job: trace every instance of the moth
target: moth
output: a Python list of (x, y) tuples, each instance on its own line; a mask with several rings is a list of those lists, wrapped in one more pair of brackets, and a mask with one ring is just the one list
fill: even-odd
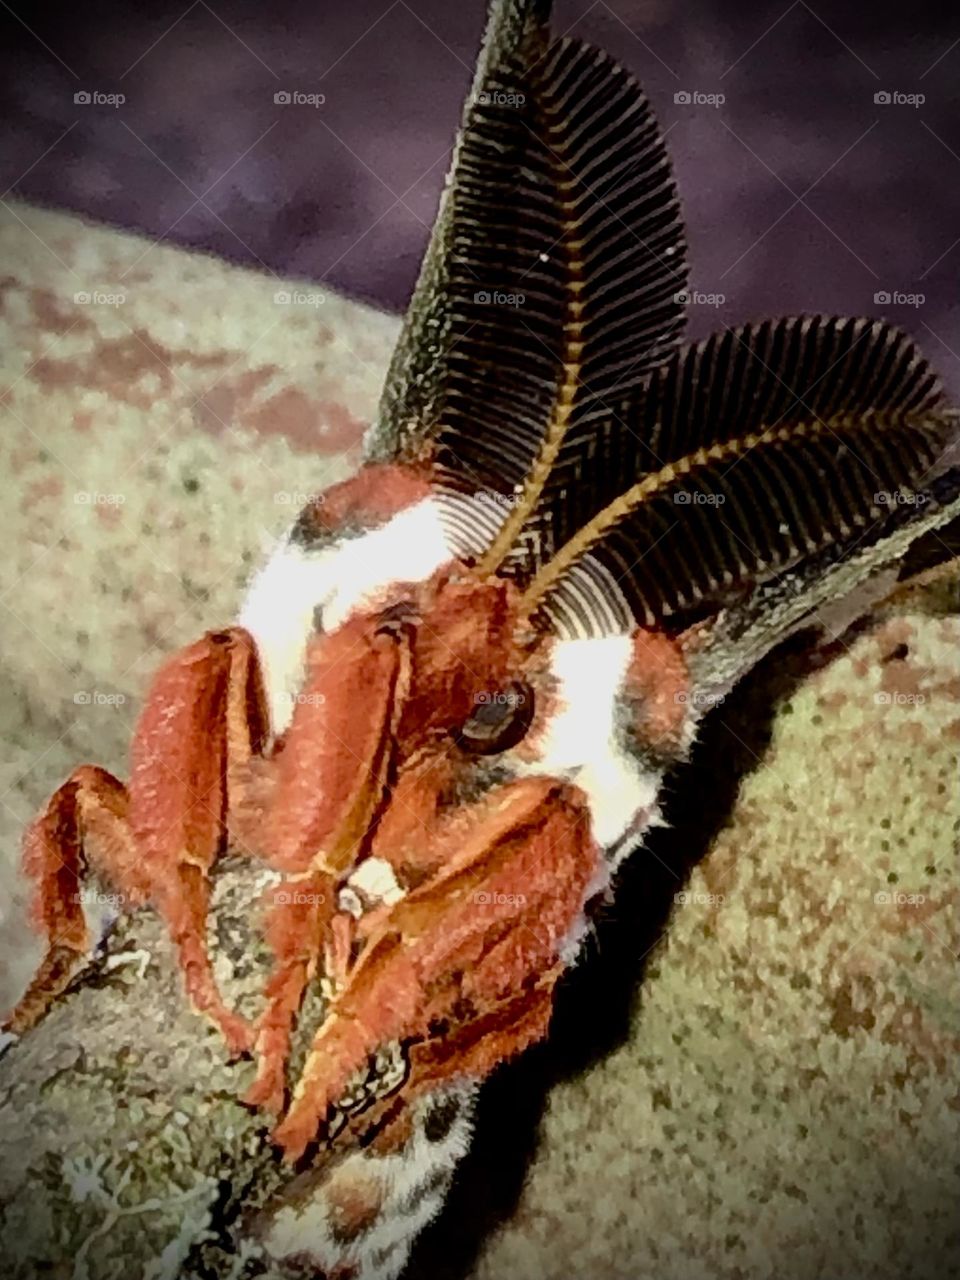
[[(19, 1034), (36, 1022), (86, 961), (92, 938), (75, 887), (88, 868), (161, 914), (176, 945), (187, 997), (215, 1023), (231, 1053), (254, 1055), (258, 1074), (246, 1101), (275, 1115), (271, 1138), (297, 1171), (338, 1143), (343, 1156), (314, 1191), (314, 1212), (291, 1251), (326, 1274), (388, 1279), (401, 1271), (415, 1235), (439, 1208), (469, 1136), (471, 1097), (489, 1071), (547, 1034), (556, 982), (579, 953), (588, 910), (657, 819), (662, 780), (688, 753), (702, 715), (771, 649), (846, 600), (862, 611), (895, 588), (905, 556), (960, 515), (960, 470), (948, 462), (958, 423), (930, 366), (908, 337), (883, 321), (815, 316), (763, 320), (684, 345), (685, 235), (671, 165), (650, 107), (635, 79), (597, 48), (550, 32), (547, 3), (495, 0), (441, 207), (358, 474), (311, 502), (251, 584), (237, 621), (172, 656), (155, 676), (133, 739), (128, 783), (91, 764), (76, 769), (25, 833), (25, 864), (36, 885), (34, 920), (48, 942), (42, 965), (6, 1025)], [(227, 845), (274, 870), (265, 930), (275, 958), (262, 1016), (251, 1026), (218, 991), (206, 938), (210, 872)], [(303, 1064), (290, 1067), (291, 1045), (305, 999), (321, 990), (324, 1010)]]

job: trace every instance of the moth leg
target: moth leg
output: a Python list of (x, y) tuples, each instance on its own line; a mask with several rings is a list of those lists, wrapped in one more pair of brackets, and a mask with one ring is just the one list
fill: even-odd
[(140, 905), (146, 896), (146, 884), (140, 870), (127, 818), (128, 794), (122, 783), (107, 771), (86, 764), (78, 768), (52, 795), (45, 809), (27, 828), (23, 842), (23, 867), (34, 883), (30, 920), (46, 942), (46, 952), (28, 988), (4, 1024), (10, 1030), (20, 1035), (41, 1019), (54, 999), (64, 990), (76, 972), (85, 964), (92, 942), (82, 906), (81, 888), (88, 864), (133, 905)]
[[(399, 1120), (408, 1114), (409, 1105), (417, 1098), (453, 1081), (482, 1080), (500, 1063), (516, 1055), (546, 1036), (552, 1014), (554, 991), (565, 966), (558, 961), (517, 993), (489, 1005), (469, 1021), (449, 1029), (440, 1024), (439, 1033), (430, 1039), (416, 1042), (409, 1047), (409, 1074), (403, 1086), (404, 1107), (399, 1113)], [(396, 1100), (388, 1095), (379, 1106), (388, 1111)], [(361, 1123), (367, 1119), (365, 1113), (358, 1118)], [(383, 1141), (378, 1134), (376, 1141), (379, 1147)]]
[(274, 905), (267, 918), (266, 933), (277, 960), (267, 986), (267, 1005), (257, 1028), (258, 1075), (245, 1100), (280, 1113), (285, 1099), (285, 1068), (293, 1025), (306, 987), (323, 962), (325, 948), (332, 946), (343, 968), (345, 920), (337, 914), (337, 887), (353, 867), (384, 793), (394, 732), (409, 668), (409, 645), (405, 634), (368, 618), (347, 624), (331, 635), (317, 637), (308, 654), (308, 671), (277, 766), (277, 780), (263, 824), (264, 855), (271, 865), (288, 873), (273, 895)]
[(245, 770), (254, 754), (262, 753), (268, 736), (268, 718), (255, 642), (245, 630), (235, 628), (209, 633), (168, 660), (155, 677), (132, 741), (129, 818), (134, 841), (148, 878), (150, 898), (161, 913), (176, 944), (188, 994), (195, 1008), (215, 1021), (234, 1055), (250, 1049), (253, 1035), (249, 1024), (226, 1006), (218, 990), (207, 950), (205, 933), (209, 899), (209, 872), (226, 841), (228, 807), (240, 798)]
[(88, 859), (136, 905), (149, 899), (160, 911), (177, 946), (187, 992), (196, 1008), (214, 1019), (234, 1053), (249, 1049), (252, 1034), (246, 1022), (226, 1007), (215, 984), (205, 942), (209, 871), (225, 838), (227, 808), (242, 767), (266, 743), (267, 721), (255, 647), (246, 631), (236, 629), (208, 634), (164, 663), (153, 682), (131, 744), (131, 779), (127, 787), (105, 771), (91, 766), (80, 767), (53, 796), (43, 814), (29, 827), (25, 836), (25, 866), (38, 883), (34, 917), (48, 938), (47, 956), (10, 1023), (20, 1028), (39, 1018), (85, 956), (89, 940), (76, 886)]
[[(587, 802), (577, 787), (551, 779), (530, 778), (497, 788), (465, 815), (452, 821), (439, 839), (440, 870), (393, 907), (367, 939), (355, 967), (314, 1040), (287, 1114), (273, 1135), (289, 1159), (296, 1159), (314, 1138), (330, 1104), (335, 1103), (352, 1073), (378, 1048), (394, 1040), (430, 1038), (439, 1025), (475, 1022), (488, 1010), (511, 999), (529, 999), (545, 973), (553, 969), (579, 915), (591, 881), (602, 859), (591, 834)], [(512, 1040), (489, 1037), (477, 1062), (485, 1072), (515, 1050)], [(537, 1017), (534, 1030), (541, 1035), (547, 1018)]]

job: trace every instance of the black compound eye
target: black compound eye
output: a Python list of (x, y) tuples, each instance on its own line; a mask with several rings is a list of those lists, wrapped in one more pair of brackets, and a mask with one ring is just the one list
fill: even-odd
[(499, 753), (510, 749), (521, 741), (529, 729), (534, 713), (534, 698), (532, 689), (526, 683), (516, 681), (508, 683), (503, 689), (477, 695), (474, 712), (453, 735), (461, 749), (472, 754), (483, 755)]

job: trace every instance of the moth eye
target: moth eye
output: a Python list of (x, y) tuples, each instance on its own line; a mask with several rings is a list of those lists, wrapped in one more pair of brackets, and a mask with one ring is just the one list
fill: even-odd
[(525, 682), (513, 681), (500, 690), (478, 694), (473, 714), (453, 734), (460, 748), (472, 754), (485, 755), (506, 751), (518, 744), (526, 734), (532, 721), (534, 712), (534, 697), (532, 689)]

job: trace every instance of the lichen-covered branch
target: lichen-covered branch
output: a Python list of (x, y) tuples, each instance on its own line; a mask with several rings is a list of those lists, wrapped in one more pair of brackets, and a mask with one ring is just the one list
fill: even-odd
[[(0, 1243), (4, 1275), (22, 1280), (43, 1275), (58, 1280), (153, 1280), (206, 1273), (238, 1280), (243, 1275), (287, 1273), (265, 1257), (250, 1225), (293, 1177), (268, 1139), (269, 1119), (238, 1101), (254, 1076), (252, 1062), (229, 1063), (219, 1034), (187, 1005), (168, 934), (156, 914), (146, 909), (117, 923), (101, 954), (35, 1029), (7, 1047), (0, 1061)], [(269, 959), (256, 927), (265, 871), (228, 859), (217, 873), (211, 918), (218, 977), (229, 999), (247, 1015), (255, 1015)]]

